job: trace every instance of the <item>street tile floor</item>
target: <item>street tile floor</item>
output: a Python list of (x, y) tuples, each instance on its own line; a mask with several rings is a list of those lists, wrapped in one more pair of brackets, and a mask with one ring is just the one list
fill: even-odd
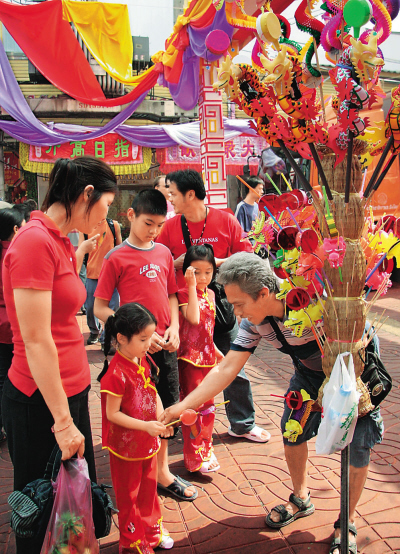
[[(284, 394), (292, 372), (291, 359), (268, 347), (260, 346), (247, 364), (246, 371), (251, 381), (256, 412), (256, 423), (271, 432), (271, 439), (266, 445), (230, 437), (227, 432), (228, 423), (223, 406), (218, 408), (214, 436), (215, 451), (221, 466), (220, 471), (207, 476), (186, 473), (182, 458), (182, 440), (180, 436), (170, 443), (170, 465), (173, 472), (191, 480), (199, 488), (199, 497), (193, 502), (178, 502), (172, 498), (161, 496), (164, 521), (175, 542), (173, 553), (182, 554), (328, 554), (333, 532), (333, 523), (338, 516), (340, 501), (340, 455), (316, 456), (314, 440), (309, 443), (310, 455), (308, 469), (311, 494), (316, 510), (312, 516), (297, 521), (281, 530), (271, 530), (264, 525), (264, 518), (275, 505), (287, 500), (292, 491), (290, 478), (285, 461), (280, 429), (281, 400), (269, 394)], [(394, 283), (387, 296), (381, 299), (373, 309), (379, 317), (384, 308), (389, 319), (380, 332), (381, 354), (383, 361), (393, 377), (393, 390), (381, 406), (386, 429), (383, 443), (376, 446), (372, 454), (369, 476), (357, 509), (358, 549), (363, 554), (377, 554), (400, 553), (400, 366), (400, 284)], [(92, 376), (92, 389), (90, 395), (91, 418), (99, 482), (111, 483), (108, 454), (101, 449), (101, 415), (99, 385), (96, 378), (102, 367), (103, 357), (99, 344), (87, 347)], [(12, 469), (6, 443), (0, 449), (0, 554), (16, 554), (13, 535), (9, 528), (10, 513), (7, 498), (12, 489)], [(110, 536), (101, 540), (101, 554), (118, 554), (118, 529), (114, 524)], [(86, 340), (88, 332), (84, 316), (77, 316)], [(222, 401), (222, 395), (215, 400)]]

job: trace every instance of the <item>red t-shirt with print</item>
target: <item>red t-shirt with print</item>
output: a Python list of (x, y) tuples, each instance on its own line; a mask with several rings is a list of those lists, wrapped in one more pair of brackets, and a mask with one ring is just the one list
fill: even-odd
[[(254, 251), (248, 239), (242, 240), (242, 229), (236, 218), (227, 212), (208, 207), (208, 212), (205, 227), (204, 226), (204, 220), (196, 223), (188, 222), (188, 227), (194, 244), (196, 244), (204, 229), (202, 237), (199, 244), (207, 243), (212, 245), (214, 250), (214, 254), (216, 258), (226, 258), (235, 253), (245, 251), (250, 252)], [(163, 244), (169, 248), (174, 259), (176, 259), (187, 251), (182, 231), (181, 222), (181, 214), (165, 222), (162, 230), (156, 242)], [(177, 271), (177, 280), (179, 289), (183, 289), (186, 285), (185, 279), (181, 270)]]
[(13, 289), (32, 289), (52, 292), (51, 333), (57, 349), (60, 371), (63, 387), (68, 397), (78, 394), (90, 386), (90, 371), (81, 330), (75, 317), (86, 298), (86, 291), (76, 271), (76, 260), (74, 248), (69, 240), (48, 216), (39, 211), (34, 211), (31, 215), (29, 223), (19, 230), (7, 251), (3, 266), (3, 275), (4, 297), (13, 335), (14, 355), (8, 375), (13, 385), (25, 395), (30, 396), (37, 390), (37, 386), (31, 374), (26, 356), (25, 346), (21, 335), (14, 302)]
[(121, 305), (131, 302), (138, 302), (151, 311), (157, 320), (157, 333), (162, 336), (170, 325), (171, 317), (170, 311), (169, 296), (177, 292), (172, 255), (164, 245), (154, 243), (150, 249), (141, 249), (132, 245), (126, 240), (120, 245), (114, 248), (105, 256), (94, 296), (105, 300), (110, 301), (115, 287), (118, 291)]

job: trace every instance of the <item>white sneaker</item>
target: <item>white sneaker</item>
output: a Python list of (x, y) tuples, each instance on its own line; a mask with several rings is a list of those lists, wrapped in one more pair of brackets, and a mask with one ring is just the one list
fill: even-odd
[(163, 535), (163, 536), (162, 540), (158, 546), (159, 548), (164, 549), (172, 549), (174, 545), (174, 540), (168, 535)]

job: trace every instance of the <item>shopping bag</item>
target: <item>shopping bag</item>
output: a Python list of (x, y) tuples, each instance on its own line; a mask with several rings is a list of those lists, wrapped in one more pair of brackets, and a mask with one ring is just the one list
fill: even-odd
[[(360, 394), (356, 391), (356, 382), (353, 358), (348, 351), (337, 356), (329, 381), (324, 389), (322, 403), (322, 419), (318, 431), (316, 443), (316, 454), (331, 454), (344, 448), (351, 443), (358, 416), (358, 403)], [(345, 359), (348, 355), (348, 366), (346, 366)]]
[(99, 546), (95, 536), (92, 512), (91, 483), (89, 478), (87, 462), (84, 458), (76, 458), (62, 462), (55, 484), (55, 494), (53, 507), (46, 533), (45, 539), (40, 554), (99, 554)]

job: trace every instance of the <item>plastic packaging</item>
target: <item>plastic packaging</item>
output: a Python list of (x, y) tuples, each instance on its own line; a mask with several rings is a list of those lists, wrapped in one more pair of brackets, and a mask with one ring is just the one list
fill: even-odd
[(55, 497), (53, 507), (44, 542), (40, 554), (99, 554), (99, 544), (95, 537), (92, 513), (91, 483), (89, 479), (87, 461), (83, 458), (65, 460), (61, 466), (55, 485)]
[[(323, 412), (323, 417), (318, 432), (316, 443), (316, 454), (331, 454), (344, 448), (351, 443), (358, 416), (358, 403), (360, 394), (356, 391), (356, 381), (354, 369), (353, 357), (348, 351), (337, 356), (329, 381), (324, 389), (322, 404)], [(348, 366), (347, 368), (344, 360), (345, 356), (349, 356)]]

